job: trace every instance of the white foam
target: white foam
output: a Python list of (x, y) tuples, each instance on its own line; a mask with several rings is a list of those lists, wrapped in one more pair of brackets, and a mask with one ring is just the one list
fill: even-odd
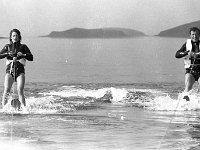
[(104, 96), (104, 95), (108, 93), (112, 94), (113, 99), (112, 100), (113, 102), (117, 102), (121, 100), (127, 96), (128, 90), (123, 88), (124, 89), (116, 88), (112, 88), (114, 87), (108, 88), (104, 88), (95, 90), (91, 89), (83, 89), (71, 87), (70, 89), (69, 87), (65, 89), (61, 89), (60, 91), (53, 91), (46, 93), (39, 93), (42, 94), (45, 96), (49, 96), (49, 95), (53, 96), (68, 97), (81, 97), (85, 98), (87, 97), (100, 98)]
[(142, 92), (148, 92), (156, 94), (160, 93), (162, 92), (157, 90), (151, 89), (133, 89), (119, 88), (109, 87), (111, 88), (94, 89), (85, 89), (77, 88), (70, 86), (64, 86), (63, 88), (58, 91), (52, 91), (44, 93), (39, 93), (42, 94), (45, 96), (52, 96), (69, 97), (81, 97), (85, 98), (87, 97), (100, 98), (104, 96), (105, 94), (110, 93), (112, 96), (113, 97), (112, 100), (113, 103), (118, 103), (125, 99), (127, 95), (130, 91), (133, 92), (139, 91)]
[(48, 95), (46, 96), (51, 95), (55, 96), (68, 97), (84, 97), (82, 98), (91, 97), (99, 98), (104, 96), (107, 90), (106, 88), (97, 90), (92, 90), (80, 89), (72, 88), (70, 89), (65, 89), (58, 91), (53, 91), (46, 93), (41, 93), (39, 94)]
[(114, 103), (118, 103), (122, 101), (124, 99), (125, 99), (128, 93), (128, 90), (123, 88), (122, 89), (110, 88), (110, 90), (112, 94), (113, 97), (112, 102)]
[(23, 143), (24, 142), (18, 141), (2, 141), (4, 142), (0, 142), (1, 148), (0, 149), (3, 150), (36, 150), (38, 149), (34, 148), (33, 147)]
[(195, 110), (199, 110), (200, 108), (200, 98), (199, 94), (195, 93), (190, 93), (189, 98), (190, 96), (190, 101), (186, 101), (183, 97), (185, 94), (186, 93), (180, 93), (177, 100), (170, 98), (170, 96), (160, 96), (155, 98), (150, 104), (150, 105), (149, 109), (156, 110), (169, 111), (173, 111), (175, 110), (180, 111)]
[(28, 113), (30, 114), (30, 113), (47, 114), (57, 113), (59, 109), (57, 108), (64, 109), (68, 109), (66, 108), (59, 103), (55, 103), (53, 102), (57, 99), (55, 97), (51, 96), (46, 96), (44, 97), (39, 97), (37, 98), (33, 97), (29, 97), (26, 101), (26, 108)]
[[(63, 86), (61, 88), (47, 92), (43, 93), (38, 93), (42, 96), (37, 98), (33, 97), (29, 97), (27, 100), (27, 107), (26, 107), (29, 112), (46, 113), (57, 113), (59, 110), (64, 111), (72, 111), (77, 108), (75, 107), (78, 106), (83, 106), (88, 102), (84, 99), (90, 97), (96, 99), (109, 98), (113, 104), (133, 104), (133, 106), (140, 107), (140, 106), (149, 107), (156, 110), (168, 110), (163, 106), (165, 105), (161, 106), (163, 102), (167, 100), (169, 104), (170, 99), (165, 96), (161, 97), (158, 97), (158, 95), (162, 95), (166, 95), (167, 94), (162, 92), (156, 89), (135, 89), (121, 88), (113, 87), (97, 89), (88, 89), (78, 88), (75, 86)], [(69, 98), (70, 97), (77, 97), (80, 99), (75, 99), (72, 101), (65, 101), (64, 97), (65, 98)], [(157, 96), (153, 102), (152, 101), (152, 97), (148, 97), (150, 92), (150, 96), (155, 95)], [(129, 97), (129, 93), (131, 96), (133, 92), (133, 96)], [(67, 105), (63, 105), (63, 103), (65, 104)], [(170, 104), (168, 105), (172, 105), (174, 104)], [(172, 102), (174, 102), (173, 99)]]

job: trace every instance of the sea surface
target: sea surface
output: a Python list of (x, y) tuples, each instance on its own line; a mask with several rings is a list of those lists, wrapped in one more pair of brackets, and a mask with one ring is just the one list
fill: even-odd
[[(181, 99), (184, 88), (184, 72), (183, 59), (175, 59), (175, 53), (187, 39), (180, 38), (165, 38), (150, 36), (145, 37), (116, 39), (56, 39), (48, 38), (24, 37), (22, 43), (27, 44), (34, 56), (34, 62), (27, 62), (26, 69), (26, 78), (25, 93), (27, 105), (25, 113), (15, 114), (11, 111), (7, 112), (0, 110), (0, 140), (1, 150), (65, 150), (145, 150), (196, 150), (200, 149), (200, 106), (199, 97), (200, 97), (198, 84), (194, 84), (194, 89), (190, 94), (191, 101), (187, 102)], [(5, 71), (5, 58), (0, 61), (0, 93), (2, 96)], [(8, 43), (8, 39), (4, 39), (0, 41), (0, 48)], [(13, 87), (11, 95), (16, 91)]]

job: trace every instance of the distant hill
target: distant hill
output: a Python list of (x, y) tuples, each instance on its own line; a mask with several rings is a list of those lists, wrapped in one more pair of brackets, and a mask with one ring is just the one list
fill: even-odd
[(78, 28), (74, 28), (64, 31), (54, 31), (47, 35), (42, 37), (60, 38), (122, 38), (133, 37), (144, 36), (146, 35), (142, 32), (131, 29), (121, 28), (107, 28), (91, 29)]
[(166, 30), (160, 32), (157, 36), (170, 37), (189, 37), (189, 29), (192, 27), (196, 27), (200, 28), (200, 21), (195, 21), (197, 22), (193, 22), (178, 26), (177, 27)]
[(0, 39), (8, 39), (10, 37), (0, 37)]

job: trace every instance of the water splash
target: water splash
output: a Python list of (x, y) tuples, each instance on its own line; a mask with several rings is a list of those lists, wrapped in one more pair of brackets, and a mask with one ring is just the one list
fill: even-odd
[(169, 96), (163, 96), (157, 97), (152, 101), (150, 107), (148, 108), (152, 110), (169, 111), (176, 111), (174, 110), (181, 111), (195, 111), (200, 110), (200, 96), (197, 92), (194, 91), (190, 92), (188, 96), (189, 96), (190, 100), (191, 101), (185, 101), (187, 100), (183, 99), (183, 96), (186, 96), (184, 95), (189, 93), (181, 93), (178, 95), (178, 99), (173, 99)]
[(33, 148), (33, 147), (27, 144), (25, 144), (25, 141), (20, 141), (22, 140), (18, 141), (8, 141), (0, 142), (1, 148), (1, 150), (14, 150), (12, 149), (17, 150), (37, 150), (37, 148)]
[(86, 89), (73, 86), (64, 86), (58, 89), (54, 90), (52, 90), (47, 92), (39, 93), (44, 97), (37, 100), (32, 99), (33, 103), (30, 104), (34, 107), (42, 106), (41, 107), (43, 111), (43, 108), (50, 108), (53, 110), (63, 112), (71, 110), (89, 109), (87, 108), (89, 107), (94, 109), (98, 107), (98, 103), (108, 103), (125, 105), (129, 105), (137, 107), (143, 107), (150, 104), (149, 102), (156, 96), (154, 95), (163, 95), (163, 92), (153, 89), (140, 89), (120, 88), (114, 87), (95, 89)]
[(85, 110), (92, 109), (96, 109), (100, 108), (103, 103), (110, 103), (113, 105), (117, 104), (128, 107), (138, 107), (144, 109), (152, 110), (157, 111), (170, 111), (177, 110), (181, 111), (190, 110), (199, 110), (200, 108), (199, 100), (200, 95), (194, 91), (187, 93), (191, 99), (189, 102), (182, 99), (182, 98), (185, 93), (176, 94), (178, 98), (172, 98), (166, 90), (148, 88), (145, 89), (121, 87), (107, 87), (95, 88), (79, 86), (60, 86), (53, 89), (43, 91), (38, 93), (37, 96), (31, 96), (26, 98), (27, 104), (26, 108), (29, 113), (49, 114), (60, 113), (66, 113), (72, 111)]

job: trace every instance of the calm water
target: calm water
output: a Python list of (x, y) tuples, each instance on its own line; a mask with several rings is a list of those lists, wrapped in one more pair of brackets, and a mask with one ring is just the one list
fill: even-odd
[[(162, 38), (156, 37), (141, 37), (143, 38), (121, 39), (79, 39), (81, 40), (73, 39), (61, 39), (39, 38), (34, 38), (24, 39), (23, 42), (27, 44), (31, 50), (34, 56), (34, 62), (27, 63), (26, 71), (27, 73), (27, 81), (32, 82), (44, 82), (79, 83), (131, 83), (162, 82), (166, 82), (183, 81), (183, 60), (179, 60), (175, 59), (175, 53), (182, 45), (185, 39)], [(4, 73), (5, 61), (1, 60), (0, 63), (2, 72)], [(0, 40), (0, 46), (3, 47), (7, 41), (7, 40)], [(4, 79), (4, 74), (1, 74), (0, 79)]]
[[(191, 95), (193, 100), (190, 104), (182, 101), (178, 98), (182, 92), (184, 87), (184, 73), (183, 60), (175, 59), (175, 53), (182, 45), (185, 41), (185, 39), (150, 37), (140, 37), (142, 38), (122, 39), (61, 39), (39, 38), (24, 38), (22, 42), (27, 44), (31, 50), (34, 56), (34, 62), (27, 62), (26, 71), (26, 84), (25, 91), (28, 112), (26, 114), (12, 115), (12, 112), (8, 113), (0, 112), (0, 139), (1, 149), (40, 150), (44, 149), (51, 150), (61, 150), (72, 149), (83, 150), (88, 149), (95, 150), (126, 150), (161, 149), (168, 150), (175, 149), (179, 150), (186, 149), (200, 149), (199, 144), (200, 121), (199, 114), (200, 105), (199, 101), (198, 86), (195, 84), (195, 89)], [(5, 72), (5, 60), (1, 60), (0, 63), (0, 89), (1, 95), (3, 90), (3, 83)], [(0, 48), (7, 44), (7, 40), (0, 40)]]

